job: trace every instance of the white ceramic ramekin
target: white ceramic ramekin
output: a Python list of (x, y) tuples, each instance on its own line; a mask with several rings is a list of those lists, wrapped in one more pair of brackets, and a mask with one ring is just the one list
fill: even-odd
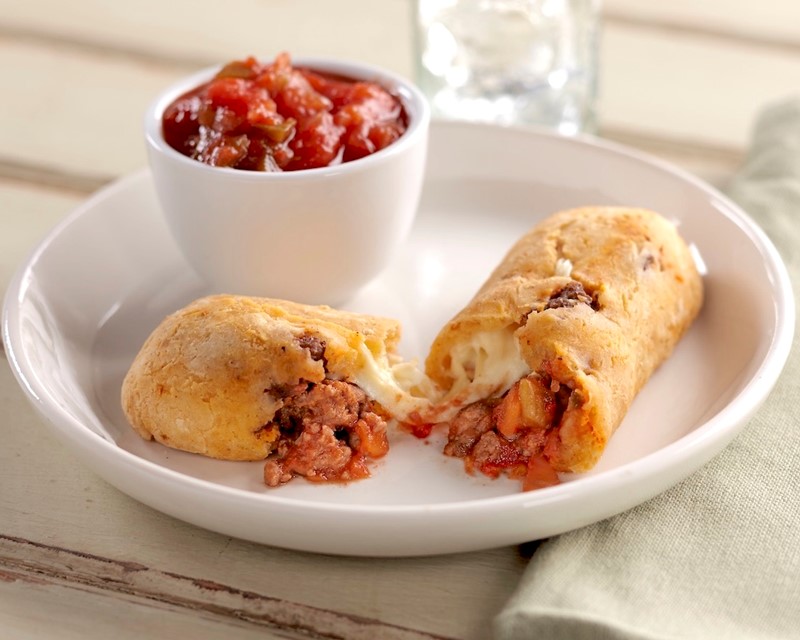
[(146, 111), (145, 132), (149, 161), (158, 197), (172, 235), (189, 264), (206, 280), (212, 291), (289, 299), (313, 304), (338, 304), (348, 299), (386, 266), (412, 227), (423, 182), (430, 115), (428, 104), (418, 88), (398, 75), (365, 64), (321, 58), (294, 59), (294, 65), (346, 77), (376, 82), (400, 98), (408, 116), (408, 129), (397, 141), (370, 156), (331, 167), (285, 172), (256, 172), (209, 166), (181, 154), (166, 143), (162, 133), (162, 113), (177, 97), (211, 79), (219, 67), (204, 70), (177, 82), (162, 92)]

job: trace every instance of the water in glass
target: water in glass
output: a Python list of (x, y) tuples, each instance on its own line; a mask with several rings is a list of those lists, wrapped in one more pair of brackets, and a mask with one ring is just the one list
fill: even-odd
[(533, 124), (551, 127), (565, 134), (594, 130), (597, 68), (597, 29), (599, 0), (417, 0), (417, 82), (430, 99), (434, 115), (439, 117), (485, 121), (501, 124)]

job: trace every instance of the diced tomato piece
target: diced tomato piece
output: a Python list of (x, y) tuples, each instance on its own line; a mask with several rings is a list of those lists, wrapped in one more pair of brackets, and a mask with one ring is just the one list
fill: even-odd
[(287, 167), (288, 170), (295, 170), (329, 166), (339, 154), (341, 147), (341, 139), (342, 129), (335, 124), (332, 115), (327, 112), (322, 112), (299, 124), (297, 132), (290, 144), (294, 156)]
[(516, 436), (518, 431), (522, 426), (522, 408), (520, 400), (519, 387), (518, 382), (509, 390), (503, 399), (493, 412), (493, 419), (496, 425), (497, 431), (508, 439), (512, 439)]
[(523, 481), (523, 491), (530, 491), (556, 485), (560, 483), (558, 475), (551, 465), (543, 455), (530, 457), (527, 468), (527, 472)]
[[(250, 106), (249, 103), (254, 97), (250, 89), (250, 83), (241, 78), (221, 78), (210, 83), (206, 94), (211, 110), (214, 111), (223, 108), (236, 115), (240, 120), (245, 120)], [(265, 93), (266, 98), (270, 97)]]
[(554, 429), (549, 432), (543, 450), (543, 454), (549, 459), (557, 459), (560, 446), (561, 447), (559, 429)]
[(396, 140), (404, 130), (404, 126), (399, 119), (401, 115), (400, 105), (389, 93), (379, 86), (367, 83), (355, 83), (348, 96), (349, 104), (343, 105), (336, 114), (336, 122), (347, 129), (343, 160), (348, 161), (369, 155), (387, 146)]
[(385, 430), (377, 431), (371, 429), (368, 423), (363, 420), (359, 420), (356, 424), (354, 430), (358, 440), (357, 452), (371, 458), (379, 458), (384, 456), (389, 450), (389, 445), (387, 435)]
[(546, 429), (551, 426), (556, 414), (556, 402), (554, 396), (541, 377), (537, 376), (530, 376), (519, 381), (519, 392), (523, 422), (525, 426)]
[(199, 160), (213, 166), (229, 167), (235, 165), (247, 155), (249, 147), (249, 141), (246, 135), (236, 136), (228, 136), (209, 129), (203, 129), (197, 143), (196, 153)]
[(349, 480), (357, 480), (370, 477), (369, 469), (365, 457), (359, 454), (354, 454), (348, 463), (342, 475), (342, 479)]
[(307, 69), (300, 69), (299, 71), (308, 82), (313, 89), (329, 98), (336, 109), (352, 101), (353, 87), (357, 84), (351, 81), (341, 80), (331, 77), (326, 77), (320, 74)]
[(204, 101), (196, 95), (182, 98), (175, 102), (166, 109), (163, 118), (163, 132), (166, 143), (183, 154), (191, 156), (194, 151), (199, 130), (198, 114), (202, 107)]
[(287, 117), (292, 117), (298, 120), (306, 118), (322, 112), (330, 112), (333, 105), (327, 97), (314, 91), (304, 78), (297, 74), (293, 74), (286, 85), (279, 93), (275, 94), (275, 102), (280, 113)]
[(424, 423), (420, 424), (417, 423), (408, 425), (410, 429), (412, 434), (416, 437), (420, 439), (424, 439), (428, 437), (431, 433), (434, 425), (431, 423)]

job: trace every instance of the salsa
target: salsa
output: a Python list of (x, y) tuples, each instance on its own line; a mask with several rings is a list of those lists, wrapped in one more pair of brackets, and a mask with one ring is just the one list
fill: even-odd
[(350, 79), (292, 66), (289, 54), (281, 52), (272, 63), (263, 64), (251, 57), (226, 64), (212, 80), (184, 94), (166, 108), (163, 118), (163, 134), (167, 143), (182, 154), (210, 165), (256, 171), (290, 171), (330, 166), (367, 156), (388, 146), (403, 134), (407, 126), (407, 116), (398, 98), (376, 83)]

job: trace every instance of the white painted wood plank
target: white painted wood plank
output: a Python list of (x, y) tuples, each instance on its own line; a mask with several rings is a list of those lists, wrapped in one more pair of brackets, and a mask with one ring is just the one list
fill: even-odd
[[(0, 466), (0, 534), (122, 562), (139, 563), (158, 571), (176, 574), (319, 609), (377, 620), (383, 623), (456, 638), (480, 640), (488, 637), (490, 621), (512, 593), (526, 564), (513, 547), (477, 553), (428, 558), (394, 559), (340, 558), (287, 551), (249, 543), (208, 532), (163, 515), (126, 497), (86, 470), (50, 436), (14, 382), (9, 368), (0, 362), (0, 413), (4, 417), (2, 459)], [(53, 565), (47, 553), (31, 552), (29, 561)]]
[(752, 123), (760, 109), (772, 102), (795, 96), (800, 83), (800, 56), (790, 56), (767, 49), (709, 40), (689, 35), (660, 35), (649, 30), (626, 26), (607, 25), (603, 38), (600, 111), (600, 123), (604, 126), (661, 137), (740, 149), (748, 144)]
[(653, 24), (704, 30), (746, 39), (761, 39), (766, 43), (794, 43), (800, 46), (800, 4), (794, 0), (674, 0), (667, 2), (648, 2), (640, 0), (603, 0), (604, 13), (611, 20), (617, 19), (636, 20)]
[(6, 86), (23, 87), (15, 100), (3, 100), (0, 109), (0, 157), (5, 161), (37, 165), (62, 171), (109, 178), (129, 172), (144, 165), (145, 157), (142, 129), (144, 110), (160, 89), (181, 75), (177, 69), (156, 67), (144, 61), (126, 58), (107, 60), (89, 53), (0, 40), (0, 74)]
[(58, 0), (0, 0), (0, 24), (13, 33), (26, 34), (30, 33), (78, 39), (86, 42), (141, 51), (173, 58), (215, 62), (250, 54), (270, 58), (283, 49), (297, 55), (332, 55), (369, 61), (405, 74), (410, 73), (411, 3), (407, 0), (339, 0), (332, 2), (313, 0), (227, 0), (223, 3), (199, 3), (195, 0), (139, 0), (122, 4), (105, 0), (77, 0), (66, 4)]
[(0, 579), (27, 585), (59, 590), (70, 589), (93, 595), (103, 595), (130, 610), (130, 605), (175, 611), (188, 611), (221, 625), (228, 624), (236, 628), (261, 627), (268, 635), (274, 633), (291, 637), (347, 638), (351, 640), (372, 640), (377, 637), (387, 640), (437, 640), (441, 637), (393, 625), (388, 625), (376, 620), (323, 610), (210, 581), (159, 570), (138, 562), (120, 561), (0, 536)]
[(156, 601), (145, 602), (119, 597), (112, 597), (101, 591), (75, 588), (40, 578), (4, 572), (0, 574), (0, 637), (16, 640), (84, 640), (90, 638), (113, 638), (117, 640), (171, 640), (185, 638), (196, 640), (273, 640), (307, 638), (299, 635), (273, 631), (264, 627), (227, 619), (222, 620), (201, 612), (162, 605)]
[[(401, 60), (387, 43), (406, 41), (410, 31), (410, 18), (413, 0), (340, 0), (335, 3), (316, 0), (230, 0), (221, 8), (198, 9), (198, 3), (191, 0), (174, 0), (168, 3), (151, 0), (122, 4), (96, 0), (79, 0), (66, 5), (58, 0), (0, 0), (1, 23), (9, 29), (27, 32), (31, 30), (114, 45), (121, 39), (132, 46), (171, 56), (207, 59), (237, 55), (246, 47), (255, 53), (269, 55), (286, 47), (309, 54), (343, 54), (350, 50), (352, 57), (362, 57), (366, 51), (379, 63), (410, 72), (409, 59)], [(724, 33), (748, 39), (762, 38), (766, 41), (800, 42), (800, 4), (791, 0), (744, 0), (733, 3), (729, 0), (673, 0), (669, 2), (643, 2), (639, 0), (603, 0), (603, 12), (609, 21), (622, 20)], [(336, 30), (325, 28), (337, 24)]]

